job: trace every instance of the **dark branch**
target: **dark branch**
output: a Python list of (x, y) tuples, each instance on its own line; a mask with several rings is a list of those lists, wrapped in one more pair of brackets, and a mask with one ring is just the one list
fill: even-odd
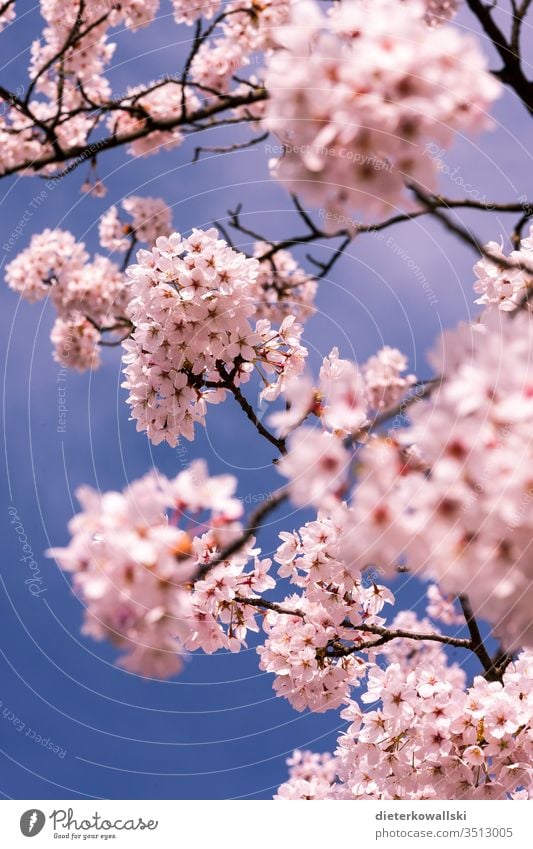
[(257, 417), (252, 407), (239, 388), (230, 374), (226, 372), (222, 363), (217, 363), (217, 370), (221, 378), (221, 386), (229, 390), (247, 417), (254, 425), (257, 431), (279, 450), (281, 454), (286, 454), (285, 440), (274, 436), (262, 423)]
[(470, 635), (470, 647), (480, 661), (485, 671), (486, 677), (491, 680), (497, 680), (499, 677), (498, 670), (494, 665), (493, 661), (485, 647), (477, 622), (467, 595), (463, 594), (459, 596), (459, 600)]
[[(471, 12), (475, 15), (483, 30), (492, 43), (502, 62), (502, 68), (494, 74), (514, 91), (531, 114), (533, 114), (533, 85), (526, 77), (522, 69), (518, 41), (520, 26), (516, 32), (516, 22), (514, 37), (512, 33), (510, 43), (506, 38), (492, 16), (492, 7), (487, 5), (481, 0), (466, 0)], [(530, 3), (525, 3), (524, 16)]]

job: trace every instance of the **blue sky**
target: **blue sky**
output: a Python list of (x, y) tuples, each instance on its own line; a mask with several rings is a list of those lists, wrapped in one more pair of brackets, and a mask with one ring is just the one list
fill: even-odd
[[(67, 521), (76, 509), (74, 491), (80, 483), (118, 490), (154, 465), (173, 476), (185, 462), (204, 455), (212, 473), (232, 471), (239, 477), (239, 494), (246, 504), (279, 484), (270, 466), (272, 447), (263, 443), (232, 401), (210, 410), (207, 427), (181, 456), (167, 446), (153, 448), (128, 420), (119, 351), (105, 351), (103, 368), (93, 374), (68, 374), (65, 387), (67, 406), (66, 433), (58, 433), (58, 365), (52, 361), (49, 335), (54, 313), (49, 303), (28, 305), (2, 284), (0, 318), (5, 366), (3, 391), (6, 475), (3, 479), (3, 552), (0, 579), (0, 792), (14, 798), (268, 798), (286, 775), (284, 760), (293, 748), (332, 749), (341, 721), (335, 711), (324, 715), (295, 714), (287, 703), (274, 697), (271, 677), (259, 671), (254, 646), (240, 654), (194, 655), (179, 678), (167, 682), (145, 681), (112, 665), (117, 653), (107, 643), (96, 643), (80, 635), (83, 608), (70, 591), (68, 579), (42, 554), (47, 547), (67, 542)], [(473, 315), (472, 274), (473, 255), (435, 224), (422, 219), (393, 228), (383, 240), (361, 235), (319, 289), (318, 312), (305, 329), (314, 364), (336, 344), (344, 356), (364, 360), (384, 343), (399, 347), (409, 356), (411, 369), (427, 377), (426, 352), (441, 329)], [(103, 201), (80, 194), (83, 166), (60, 183), (35, 211), (30, 205), (44, 186), (38, 178), (14, 178), (0, 183), (0, 261), (3, 267), (36, 233), (47, 227), (66, 227), (95, 250), (97, 218), (109, 205), (130, 194), (161, 195), (173, 209), (174, 228), (184, 232), (225, 218), (227, 209), (242, 201), (248, 225), (275, 237), (301, 230), (284, 189), (269, 180), (265, 147), (190, 164), (195, 143), (190, 140), (176, 151), (136, 160), (114, 151), (99, 161), (99, 173), (109, 190)], [(533, 195), (528, 157), (517, 139), (525, 113), (508, 95), (495, 106), (495, 130), (476, 139), (460, 139), (444, 158), (450, 176), (442, 175), (442, 193), (460, 198), (460, 178), (491, 200), (514, 201), (522, 194)], [(161, 17), (153, 27), (136, 35), (118, 34), (117, 62), (111, 75), (115, 89), (179, 69), (184, 43), (191, 33)], [(15, 87), (22, 78), (30, 42), (38, 31), (39, 16), (34, 10), (11, 27), (2, 47), (2, 79)], [(7, 508), (15, 507), (42, 575), (46, 592), (34, 599), (24, 582), (29, 574)], [(473, 214), (461, 216), (483, 239), (497, 239), (511, 227), (507, 216)], [(405, 607), (419, 604), (421, 586), (412, 581), (398, 591)], [(14, 250), (2, 248), (29, 208), (33, 213)], [(268, 527), (260, 539), (265, 552), (273, 551), (276, 525)], [(298, 527), (301, 518), (284, 512), (282, 528)], [(438, 301), (430, 305), (421, 277), (428, 281)], [(45, 745), (47, 741), (61, 749), (57, 754)]]

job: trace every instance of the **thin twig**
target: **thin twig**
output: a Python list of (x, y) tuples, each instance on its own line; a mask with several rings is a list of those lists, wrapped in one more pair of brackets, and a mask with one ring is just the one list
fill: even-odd
[[(265, 518), (288, 498), (288, 494), (286, 489), (280, 489), (267, 500), (258, 507), (250, 516), (249, 521), (245, 529), (241, 535), (224, 549), (220, 553), (216, 558), (203, 566), (198, 572), (195, 578), (195, 581), (201, 580), (210, 570), (226, 561), (233, 555), (239, 552), (253, 536), (254, 537), (260, 528)], [(274, 609), (271, 602), (267, 602), (266, 606), (270, 605), (269, 609)]]
[(269, 136), (269, 132), (266, 132), (258, 137), (253, 138), (245, 142), (224, 146), (197, 146), (194, 151), (192, 162), (193, 164), (198, 161), (203, 153), (212, 153), (221, 154), (230, 153), (247, 149), (252, 147), (264, 141)]
[(254, 425), (257, 431), (279, 450), (280, 454), (286, 454), (286, 449), (285, 440), (275, 436), (267, 429), (257, 417), (252, 407), (232, 378), (225, 370), (222, 363), (217, 363), (217, 370), (221, 377), (221, 386), (229, 390), (247, 417)]

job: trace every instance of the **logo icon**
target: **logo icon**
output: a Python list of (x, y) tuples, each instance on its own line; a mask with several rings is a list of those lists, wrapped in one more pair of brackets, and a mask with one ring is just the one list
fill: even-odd
[(40, 833), (45, 824), (46, 818), (44, 813), (37, 809), (30, 809), (23, 813), (20, 819), (20, 829), (23, 835), (27, 837), (33, 837)]

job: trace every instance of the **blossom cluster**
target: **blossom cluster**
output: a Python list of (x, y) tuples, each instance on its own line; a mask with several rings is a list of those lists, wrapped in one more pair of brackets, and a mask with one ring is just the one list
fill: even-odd
[(424, 0), (425, 4), (425, 20), (429, 26), (437, 26), (453, 19), (458, 11), (459, 4), (459, 0)]
[[(247, 604), (242, 599), (257, 599), (266, 591), (275, 587), (276, 582), (269, 573), (271, 559), (259, 559), (260, 549), (255, 549), (253, 538), (250, 543), (243, 547), (229, 559), (211, 566), (203, 577), (195, 582), (191, 596), (194, 615), (194, 625), (185, 645), (189, 651), (200, 649), (207, 653), (223, 649), (235, 652), (247, 645), (246, 640), (248, 632), (259, 633), (257, 621), (258, 608)], [(219, 554), (217, 532), (212, 532), (195, 541), (195, 551), (199, 561), (205, 568)], [(252, 568), (244, 571), (251, 558)]]
[(290, 780), (278, 790), (277, 799), (477, 799), (488, 800), (532, 798), (533, 772), (531, 765), (533, 740), (533, 656), (525, 651), (505, 671), (502, 682), (488, 682), (479, 675), (466, 690), (447, 675), (444, 658), (439, 668), (413, 664), (408, 672), (393, 662), (384, 669), (376, 666), (369, 670), (367, 689), (361, 701), (377, 707), (364, 712), (353, 700), (340, 715), (351, 723), (339, 739), (334, 762), (329, 757), (297, 752), (289, 762)]
[(280, 787), (274, 799), (287, 801), (294, 800), (301, 800), (326, 799), (331, 797), (332, 787), (336, 779), (336, 762), (334, 757), (328, 753), (319, 754), (306, 750), (295, 750), (292, 755), (287, 761), (289, 768), (289, 780)]
[[(521, 240), (519, 250), (512, 251), (509, 255), (505, 255), (501, 246), (495, 242), (489, 242), (484, 248), (494, 259), (484, 256), (474, 265), (474, 271), (477, 279), (474, 285), (474, 291), (479, 294), (479, 298), (474, 302), (489, 308), (497, 308), (502, 311), (511, 312), (525, 300), (530, 290), (533, 276), (533, 227), (531, 227), (528, 237)], [(511, 263), (511, 267), (505, 267), (498, 263), (498, 258)]]
[[(85, 144), (95, 124), (94, 118), (85, 108), (89, 105), (100, 105), (111, 99), (111, 87), (104, 73), (114, 54), (115, 46), (108, 38), (108, 28), (122, 25), (133, 31), (152, 23), (159, 4), (158, 0), (126, 0), (118, 4), (108, 0), (80, 5), (77, 1), (41, 0), (40, 9), (45, 25), (41, 38), (32, 43), (29, 70), (31, 86), (28, 110), (24, 110), (11, 103), (0, 119), (0, 138), (2, 149), (2, 168), (16, 167), (19, 163), (33, 161), (52, 152), (55, 143), (65, 148)], [(42, 127), (53, 123), (53, 132), (47, 133)], [(12, 14), (12, 6), (6, 14)]]
[[(117, 144), (127, 144), (130, 155), (143, 156), (180, 145), (183, 137), (179, 124), (186, 124), (189, 115), (215, 96), (246, 94), (264, 86), (265, 61), (284, 43), (293, 10), (301, 6), (304, 24), (308, 17), (307, 3), (295, 3), (290, 0), (266, 0), (243, 5), (239, 0), (208, 0), (200, 4), (187, 0), (172, 0), (174, 21), (191, 25), (218, 14), (196, 46), (185, 76), (165, 77), (115, 96), (106, 73), (118, 46), (109, 38), (109, 30), (122, 27), (134, 32), (153, 23), (160, 7), (159, 0), (101, 0), (80, 5), (78, 0), (41, 0), (40, 9), (45, 22), (42, 37), (33, 41), (30, 52), (28, 97), (18, 101), (6, 94), (0, 101), (3, 107), (0, 117), (0, 172), (35, 164), (40, 173), (53, 172), (55, 167), (42, 160), (63, 161), (63, 151), (86, 147), (99, 124), (107, 127)], [(398, 6), (395, 21), (416, 19), (421, 28), (412, 38), (422, 41), (422, 27), (427, 30), (453, 17), (457, 0), (404, 0), (403, 4), (388, 0), (389, 7), (376, 14), (389, 19), (391, 7)], [(467, 97), (475, 98), (478, 110), (492, 99), (475, 51), (470, 50), (471, 78), (448, 70), (444, 85), (468, 83), (464, 103), (448, 93), (449, 109), (444, 103), (434, 121), (446, 119), (451, 111), (466, 112)], [(359, 0), (358, 4), (345, 4), (343, 12), (328, 16), (341, 40), (357, 30), (351, 23), (339, 27), (349, 5), (358, 16), (367, 0)], [(410, 110), (424, 112), (433, 99), (433, 89), (423, 93), (428, 103), (420, 104), (421, 96), (415, 91), (409, 101), (404, 95), (404, 116)], [(372, 136), (400, 131), (385, 113), (376, 120)], [(382, 36), (371, 23), (370, 40), (356, 70), (357, 76)], [(263, 117), (264, 108), (261, 102), (244, 109), (236, 107), (242, 119)], [(11, 2), (0, 16), (0, 32), (14, 20), (15, 4)], [(260, 65), (258, 73), (242, 79), (248, 65)], [(345, 114), (337, 92), (335, 122)], [(407, 165), (407, 142), (401, 152), (407, 174), (416, 176)], [(404, 61), (407, 73), (417, 73), (414, 62)], [(275, 90), (279, 69), (268, 73)], [(372, 71), (381, 91), (380, 67)], [(356, 148), (369, 150), (370, 138), (367, 145), (361, 138)], [(436, 61), (429, 50), (420, 62)], [(428, 72), (428, 90), (434, 87), (431, 67)], [(381, 146), (379, 160), (389, 157), (389, 151)], [(408, 117), (402, 130), (411, 138)], [(393, 92), (385, 91), (379, 93), (382, 101)], [(340, 77), (329, 84), (345, 86)], [(365, 169), (361, 166), (357, 173), (361, 180)], [(464, 117), (458, 119), (461, 128), (465, 125)], [(387, 111), (382, 105), (375, 113)], [(470, 80), (478, 78), (477, 88)]]
[[(193, 440), (197, 424), (205, 427), (208, 407), (232, 397), (260, 433), (280, 450), (275, 466), (286, 483), (273, 502), (314, 509), (313, 519), (281, 532), (273, 558), (263, 556), (254, 533), (270, 510), (262, 507), (244, 522), (233, 475), (211, 476), (200, 459), (172, 479), (155, 470), (116, 493), (79, 488), (80, 511), (69, 523), (70, 542), (48, 552), (68, 574), (84, 612), (83, 634), (115, 645), (121, 666), (132, 673), (166, 679), (178, 673), (188, 652), (240, 651), (256, 638), (260, 669), (272, 675), (274, 692), (299, 712), (337, 710), (345, 722), (333, 754), (296, 750), (276, 799), (533, 799), (533, 561), (529, 549), (533, 532), (533, 320), (529, 300), (533, 267), (533, 228), (512, 252), (491, 241), (474, 269), (476, 303), (486, 309), (474, 322), (444, 333), (430, 360), (437, 378), (418, 383), (403, 352), (386, 345), (363, 363), (341, 358), (336, 347), (323, 360), (316, 380), (305, 371), (304, 322), (314, 314), (318, 281), (283, 247), (324, 237), (295, 199), (309, 235), (272, 244), (231, 220), (252, 242), (252, 257), (239, 252), (213, 230), (194, 229), (188, 238), (173, 231), (170, 208), (160, 198), (129, 196), (103, 214), (97, 230), (103, 253), (93, 254), (67, 229), (45, 229), (6, 267), (6, 281), (28, 302), (49, 299), (58, 314), (51, 335), (57, 361), (81, 371), (99, 365), (101, 344), (123, 345), (124, 383), (132, 419), (154, 444)], [(354, 236), (362, 221), (413, 207), (409, 191), (436, 192), (439, 160), (422, 154), (430, 147), (446, 149), (458, 135), (491, 127), (487, 113), (501, 91), (500, 75), (491, 73), (475, 39), (449, 26), (460, 0), (339, 0), (320, 8), (315, 0), (172, 0), (174, 21), (197, 26), (184, 70), (114, 96), (107, 74), (116, 46), (108, 36), (115, 27), (135, 32), (155, 20), (160, 0), (40, 0), (45, 31), (30, 47), (29, 86), (21, 98), (5, 91), (0, 98), (0, 173), (10, 170), (61, 176), (89, 159), (91, 176), (81, 189), (101, 198), (106, 186), (92, 180), (101, 148), (124, 145), (134, 158), (176, 148), (190, 132), (240, 122), (277, 135), (283, 153), (270, 167), (276, 178)], [(402, 573), (424, 580), (425, 613), (402, 609), (386, 615), (396, 598), (383, 582)], [(468, 681), (455, 649), (471, 651), (485, 673)], [(245, 396), (258, 385), (260, 402), (279, 402), (264, 420)], [(474, 617), (490, 625), (499, 647), (489, 650), (478, 636)], [(0, 33), (14, 21), (14, 2), (0, 11)], [(264, 598), (280, 578), (286, 584), (277, 601)], [(149, 246), (128, 263), (139, 242)]]
[(272, 161), (272, 173), (290, 190), (297, 191), (311, 204), (348, 219), (354, 209), (371, 218), (406, 204), (406, 184), (419, 184), (426, 190), (436, 188), (436, 169), (428, 157), (421, 155), (428, 142), (448, 146), (456, 134), (488, 127), (487, 110), (500, 92), (500, 85), (488, 72), (486, 62), (475, 40), (448, 26), (428, 27), (424, 19), (425, 5), (416, 1), (398, 4), (397, 0), (359, 0), (335, 4), (324, 16), (312, 2), (294, 4), (290, 25), (278, 33), (278, 49), (268, 56), (265, 80), (269, 95), (263, 127), (277, 134), (285, 147), (282, 157)]
[[(81, 371), (99, 366), (100, 361), (99, 344), (103, 332), (109, 331), (116, 336), (127, 332), (126, 307), (129, 295), (123, 270), (116, 262), (98, 254), (91, 260), (83, 242), (78, 242), (69, 231), (58, 229), (47, 229), (40, 234), (33, 235), (28, 247), (9, 263), (6, 269), (6, 280), (9, 286), (30, 303), (50, 296), (58, 314), (51, 336), (55, 349), (54, 357), (62, 364)], [(100, 243), (103, 247), (116, 251), (126, 252), (133, 241), (151, 240), (171, 230), (170, 211), (162, 199), (133, 196), (122, 201), (122, 208), (133, 218), (130, 224), (122, 224), (115, 206), (103, 214), (99, 226)]]
[(155, 471), (131, 484), (122, 492), (99, 493), (89, 487), (80, 488), (76, 495), (83, 509), (69, 523), (71, 538), (68, 547), (51, 549), (49, 555), (55, 557), (61, 567), (72, 574), (74, 590), (86, 607), (84, 632), (96, 639), (110, 639), (124, 654), (120, 663), (131, 671), (158, 677), (168, 677), (180, 670), (184, 643), (194, 631), (194, 606), (188, 585), (198, 570), (202, 531), (210, 536), (211, 545), (224, 545), (240, 530), (236, 522), (242, 510), (241, 502), (234, 498), (235, 480), (230, 476), (208, 477), (203, 461), (197, 461), (172, 480)]
[(221, 4), (218, 0), (203, 0), (200, 3), (195, 0), (172, 0), (174, 14), (174, 18), (177, 23), (183, 23), (192, 24), (201, 16), (207, 19), (211, 19)]
[[(367, 798), (453, 798), (502, 799), (524, 791), (528, 794), (531, 782), (532, 656), (524, 653), (505, 673), (502, 682), (488, 682), (479, 675), (466, 690), (449, 682), (442, 668), (417, 667), (405, 675), (395, 663), (384, 670), (374, 669), (369, 676), (369, 689), (361, 699), (367, 703), (381, 702), (379, 710), (362, 713), (353, 704), (345, 718), (352, 720), (352, 726), (339, 741), (338, 758), (340, 779), (350, 787), (352, 796)], [(382, 759), (380, 765), (376, 765), (376, 754)]]
[(83, 632), (97, 640), (108, 639), (122, 652), (119, 663), (132, 672), (159, 678), (168, 678), (180, 671), (183, 654), (201, 649), (208, 653), (221, 649), (236, 651), (245, 646), (248, 631), (258, 632), (257, 607), (245, 602), (276, 586), (269, 572), (271, 560), (261, 558), (252, 538), (230, 557), (224, 557), (225, 548), (241, 536), (242, 501), (234, 497), (236, 481), (232, 475), (209, 476), (204, 462), (199, 459), (171, 480), (154, 470), (119, 492), (100, 493), (89, 487), (81, 487), (76, 494), (83, 509), (69, 523), (71, 538), (68, 547), (51, 549), (48, 554), (56, 559), (62, 569), (72, 574), (73, 588), (86, 609)]
[(269, 244), (262, 242), (255, 242), (253, 254), (260, 262), (255, 283), (257, 307), (256, 314), (257, 318), (265, 318), (275, 323), (281, 323), (287, 316), (292, 315), (302, 323), (315, 313), (314, 301), (318, 285), (316, 279), (302, 269), (288, 250), (278, 250), (269, 258)]
[[(121, 26), (134, 32), (152, 23), (159, 8), (159, 0), (100, 0), (80, 6), (79, 0), (41, 0), (40, 9), (45, 25), (41, 38), (32, 42), (29, 68), (30, 84), (27, 107), (5, 98), (5, 109), (0, 117), (0, 139), (2, 150), (0, 172), (51, 155), (58, 146), (64, 149), (85, 145), (98, 123), (105, 121), (116, 137), (140, 134), (146, 129), (150, 138), (132, 139), (129, 148), (132, 155), (143, 155), (163, 147), (168, 148), (179, 143), (182, 137), (177, 128), (168, 131), (156, 128), (150, 132), (152, 122), (174, 120), (186, 108), (194, 108), (198, 103), (189, 87), (184, 88), (180, 81), (164, 79), (142, 87), (132, 88), (121, 98), (114, 98), (110, 83), (105, 74), (115, 52), (116, 44), (108, 39), (109, 29)], [(13, 18), (14, 9), (12, 4), (0, 21), (0, 29)], [(178, 18), (185, 3), (175, 0), (175, 11)], [(194, 17), (201, 15), (202, 10), (195, 4)]]
[(395, 600), (390, 590), (372, 580), (366, 580), (359, 570), (339, 559), (339, 539), (343, 532), (347, 511), (340, 511), (334, 518), (320, 513), (316, 520), (308, 523), (297, 533), (280, 533), (282, 543), (274, 557), (280, 565), (279, 575), (290, 579), (291, 583), (303, 589), (302, 595), (293, 594), (282, 601), (283, 612), (268, 611), (263, 622), (267, 640), (258, 649), (261, 668), (275, 675), (274, 688), (278, 696), (286, 697), (297, 711), (308, 708), (316, 713), (337, 708), (349, 698), (351, 690), (365, 673), (366, 665), (361, 649), (354, 651), (374, 638), (364, 630), (364, 625), (382, 625), (385, 621), (380, 615), (385, 604), (390, 604)]
[(288, 314), (276, 330), (267, 318), (254, 321), (258, 285), (259, 262), (230, 248), (214, 229), (203, 231), (195, 229), (187, 240), (175, 233), (168, 238), (158, 238), (152, 251), (140, 251), (137, 255), (138, 263), (127, 269), (131, 293), (128, 314), (134, 326), (132, 336), (124, 342), (125, 386), (129, 391), (128, 402), (139, 431), (145, 430), (154, 445), (165, 440), (174, 447), (181, 436), (193, 440), (195, 424), (205, 425), (206, 403), (218, 403), (248, 379), (259, 364), (266, 384), (261, 394), (270, 401), (277, 397), (287, 381), (302, 372), (307, 352), (300, 342), (303, 327)]
[(352, 515), (351, 527), (343, 537), (345, 557), (360, 563), (374, 562), (391, 575), (401, 560), (411, 571), (434, 578), (446, 594), (468, 594), (475, 614), (489, 621), (507, 648), (533, 645), (531, 618), (532, 561), (529, 548), (533, 525), (533, 505), (530, 466), (532, 454), (531, 423), (533, 419), (532, 324), (526, 310), (511, 316), (496, 310), (484, 315), (482, 322), (447, 332), (431, 360), (443, 379), (430, 400), (418, 400), (410, 409), (411, 429), (397, 430), (393, 437), (372, 439), (360, 454), (362, 468), (350, 508)]
[[(191, 77), (194, 82), (219, 93), (227, 93), (235, 79), (250, 62), (250, 57), (259, 52), (269, 52), (276, 43), (276, 35), (289, 20), (292, 5), (291, 0), (267, 0), (247, 6), (238, 0), (231, 0), (225, 4), (220, 25), (213, 40), (204, 42), (196, 54), (191, 65)], [(250, 80), (251, 85), (257, 85), (258, 80)]]
[[(413, 374), (403, 375), (407, 365), (406, 357), (396, 349), (385, 347), (360, 367), (354, 362), (340, 358), (336, 347), (323, 361), (316, 387), (308, 376), (289, 382), (283, 393), (289, 403), (289, 410), (272, 414), (269, 419), (288, 440), (288, 453), (278, 463), (278, 471), (289, 480), (291, 498), (298, 506), (333, 507), (346, 494), (346, 487), (352, 455), (344, 443), (344, 436), (357, 436), (372, 420), (372, 415), (390, 409), (414, 384), (415, 378)], [(303, 423), (313, 413), (325, 428), (321, 431)]]
[(149, 155), (178, 146), (182, 141), (183, 136), (178, 126), (167, 129), (155, 128), (147, 133), (143, 132), (156, 124), (173, 123), (178, 115), (182, 115), (184, 105), (186, 110), (191, 111), (198, 107), (199, 101), (195, 94), (178, 80), (164, 78), (160, 81), (155, 81), (146, 85), (130, 87), (123, 99), (121, 108), (111, 111), (107, 120), (107, 126), (114, 136), (126, 138), (133, 136), (127, 147), (128, 153), (134, 157)]
[(165, 202), (160, 198), (129, 196), (121, 202), (122, 209), (131, 218), (131, 222), (124, 222), (121, 218), (117, 208), (114, 204), (99, 220), (99, 236), (100, 244), (112, 251), (126, 252), (130, 248), (132, 235), (138, 241), (150, 244), (154, 243), (159, 236), (169, 235), (172, 229), (171, 211)]

